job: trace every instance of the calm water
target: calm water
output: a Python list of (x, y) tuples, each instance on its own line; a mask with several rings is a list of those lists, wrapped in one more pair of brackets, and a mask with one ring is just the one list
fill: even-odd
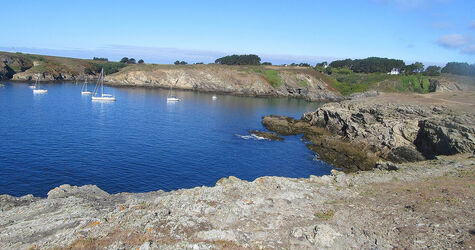
[(166, 104), (167, 90), (136, 88), (105, 88), (116, 96), (118, 101), (110, 103), (91, 102), (90, 97), (80, 95), (81, 86), (69, 83), (42, 85), (49, 93), (41, 95), (33, 95), (27, 84), (3, 82), (6, 86), (0, 89), (0, 194), (45, 196), (49, 190), (62, 184), (80, 185), (95, 184), (109, 193), (126, 192), (143, 192), (161, 189), (170, 190), (204, 185), (213, 186), (220, 178), (232, 175), (242, 179), (251, 180), (261, 176), (305, 177), (329, 173), (331, 168), (323, 162), (314, 160), (314, 154), (301, 142), (299, 137), (286, 137), (284, 143), (244, 138), (236, 135), (248, 135), (249, 129), (264, 129), (260, 122), (263, 115), (274, 114), (300, 117), (303, 112), (315, 109), (318, 104), (299, 100), (242, 97), (219, 95), (217, 100), (213, 101), (210, 94), (181, 91), (174, 91), (182, 102)]

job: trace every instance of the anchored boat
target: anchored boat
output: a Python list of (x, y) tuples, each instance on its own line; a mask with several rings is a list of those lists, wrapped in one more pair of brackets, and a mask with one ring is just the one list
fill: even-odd
[(36, 94), (41, 94), (49, 92), (47, 91), (49, 90), (43, 89), (41, 89), (40, 86), (40, 82), (39, 80), (40, 76), (38, 73), (37, 79), (34, 86), (33, 93)]
[(87, 78), (86, 78), (81, 90), (81, 94), (84, 95), (90, 95), (93, 93), (87, 89)]
[[(116, 99), (113, 95), (109, 94), (104, 94), (103, 90), (104, 88), (103, 83), (104, 79), (103, 68), (101, 69), (101, 73), (98, 81), (95, 87), (92, 98), (93, 101), (116, 101)], [(100, 95), (97, 94), (99, 94), (98, 92), (100, 89)]]
[[(177, 97), (173, 95), (172, 94), (172, 89), (173, 85), (171, 85), (170, 88), (170, 90), (167, 96), (167, 102), (176, 102), (181, 100)], [(177, 80), (175, 84), (179, 81)]]

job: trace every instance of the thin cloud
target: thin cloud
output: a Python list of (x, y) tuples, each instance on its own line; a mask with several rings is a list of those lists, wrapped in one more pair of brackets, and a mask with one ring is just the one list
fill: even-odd
[(455, 49), (460, 50), (461, 53), (468, 54), (474, 54), (475, 52), (475, 44), (471, 36), (467, 35), (457, 34), (448, 34), (450, 35), (445, 35), (440, 37), (437, 42), (439, 46), (449, 49)]
[(456, 48), (460, 48), (464, 46), (468, 43), (468, 41), (466, 37), (460, 34), (451, 34), (449, 35), (445, 35), (439, 38), (438, 40), (438, 44), (443, 47), (448, 48), (452, 48), (452, 49)]

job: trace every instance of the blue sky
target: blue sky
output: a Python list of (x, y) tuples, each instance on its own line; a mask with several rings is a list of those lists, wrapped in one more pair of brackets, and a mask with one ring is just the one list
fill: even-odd
[(15, 51), (85, 58), (96, 56), (117, 60), (124, 56), (143, 59), (147, 62), (170, 63), (178, 59), (190, 62), (212, 62), (215, 58), (232, 53), (252, 53), (260, 55), (264, 60), (276, 63), (329, 61), (339, 58), (361, 58), (376, 56), (402, 59), (408, 62), (421, 61), (427, 64), (444, 64), (449, 61), (459, 61), (475, 63), (475, 0), (384, 0), (312, 1), (247, 1), (204, 1), (183, 0), (179, 1), (121, 1), (107, 1), (17, 0), (2, 2), (2, 18), (7, 21), (2, 25), (3, 35), (0, 41), (0, 50)]

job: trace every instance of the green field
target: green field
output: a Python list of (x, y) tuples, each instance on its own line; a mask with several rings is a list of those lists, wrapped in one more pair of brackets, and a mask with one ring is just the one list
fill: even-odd
[(411, 75), (390, 75), (383, 73), (355, 73), (346, 71), (342, 72), (334, 70), (333, 74), (328, 77), (331, 85), (343, 95), (349, 95), (358, 92), (364, 92), (370, 90), (375, 90), (385, 92), (404, 92), (429, 93), (429, 77), (421, 74)]

